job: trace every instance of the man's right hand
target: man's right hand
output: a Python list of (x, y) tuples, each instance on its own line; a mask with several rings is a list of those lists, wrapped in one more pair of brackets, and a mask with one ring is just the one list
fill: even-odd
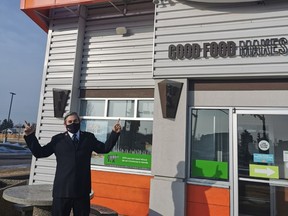
[(24, 127), (24, 132), (25, 136), (27, 136), (35, 132), (35, 127), (34, 126), (30, 126), (30, 124), (25, 121), (24, 125), (25, 129)]

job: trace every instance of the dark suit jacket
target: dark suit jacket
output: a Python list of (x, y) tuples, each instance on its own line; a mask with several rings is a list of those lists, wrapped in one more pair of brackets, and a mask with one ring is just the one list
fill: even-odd
[(51, 141), (47, 145), (43, 146), (40, 145), (34, 133), (24, 137), (27, 144), (34, 156), (38, 158), (48, 157), (54, 153), (56, 157), (57, 165), (53, 188), (53, 197), (62, 198), (78, 198), (84, 196), (89, 196), (91, 189), (91, 173), (90, 169), (91, 161), (91, 155), (92, 151), (99, 153), (107, 153), (112, 150), (117, 141), (119, 134), (113, 131), (111, 133), (105, 144), (97, 140), (93, 134), (88, 132), (82, 132), (81, 130), (79, 143), (77, 150), (74, 145), (71, 138), (67, 132), (58, 134), (52, 137)]

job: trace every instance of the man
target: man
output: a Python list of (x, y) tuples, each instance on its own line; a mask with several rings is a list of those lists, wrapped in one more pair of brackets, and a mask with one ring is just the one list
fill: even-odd
[(56, 171), (53, 188), (52, 216), (69, 216), (72, 208), (74, 216), (88, 216), (90, 211), (91, 174), (90, 167), (91, 155), (92, 151), (99, 153), (107, 153), (111, 151), (117, 142), (121, 130), (121, 126), (118, 120), (114, 126), (110, 135), (105, 144), (97, 140), (92, 133), (80, 131), (80, 118), (76, 112), (69, 112), (64, 118), (64, 124), (67, 131), (53, 136), (50, 142), (46, 146), (41, 146), (35, 135), (35, 129), (25, 122), (24, 138), (28, 146), (35, 157), (38, 158), (48, 157), (54, 153), (57, 161)]

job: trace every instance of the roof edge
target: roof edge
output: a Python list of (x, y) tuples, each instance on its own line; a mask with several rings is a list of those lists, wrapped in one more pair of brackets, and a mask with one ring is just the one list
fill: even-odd
[[(38, 10), (31, 10), (33, 9), (28, 10), (20, 9), (29, 17), (41, 28), (47, 33), (48, 33), (49, 27), (49, 23), (46, 21), (41, 17), (40, 17), (39, 13), (35, 12)], [(45, 9), (47, 10), (42, 10), (45, 11), (47, 13), (49, 13), (49, 9)]]
[(40, 14), (49, 14), (50, 9), (57, 8), (72, 6), (77, 5), (92, 4), (104, 2), (108, 2), (110, 0), (21, 0), (20, 3), (20, 9), (28, 16), (40, 27), (46, 32), (48, 32), (49, 28), (49, 23), (43, 19)]

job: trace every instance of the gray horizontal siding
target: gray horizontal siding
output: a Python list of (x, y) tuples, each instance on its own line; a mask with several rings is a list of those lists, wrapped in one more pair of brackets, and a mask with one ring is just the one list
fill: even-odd
[(204, 4), (190, 3), (188, 4), (175, 1), (171, 4), (165, 3), (165, 7), (160, 5), (156, 7), (155, 28), (155, 39), (154, 78), (180, 77), (265, 77), (277, 76), (280, 77), (288, 76), (288, 65), (287, 56), (256, 57), (243, 58), (239, 56), (232, 58), (204, 58), (193, 60), (186, 59), (173, 61), (168, 58), (168, 48), (170, 44), (178, 45), (176, 44), (197, 43), (201, 45), (207, 42), (233, 41), (238, 45), (240, 40), (247, 40), (288, 37), (288, 4), (284, 1), (272, 1), (265, 4), (250, 3), (228, 4)]
[[(130, 4), (126, 16), (121, 15), (116, 9), (109, 4), (100, 5), (96, 5), (87, 9), (88, 17), (84, 20), (77, 15), (82, 8), (71, 8), (75, 13), (63, 8), (54, 10), (53, 19), (50, 24), (46, 53), (37, 126), (37, 136), (41, 145), (47, 144), (55, 134), (64, 131), (63, 119), (54, 118), (53, 95), (53, 88), (72, 90), (70, 95), (73, 99), (69, 98), (65, 111), (69, 111), (77, 99), (78, 93), (78, 86), (80, 82), (80, 88), (95, 88), (148, 87), (150, 88), (154, 86), (152, 75), (153, 40), (154, 26), (154, 4), (150, 2), (140, 4), (136, 3)], [(52, 183), (54, 178), (56, 164), (55, 155), (50, 156), (52, 157), (40, 159), (33, 158), (30, 179), (30, 184)], [(130, 35), (126, 37), (116, 35), (115, 30), (119, 26), (125, 26), (129, 31)], [(78, 39), (84, 34), (83, 30), (85, 26), (85, 37), (83, 41)], [(81, 66), (77, 67), (82, 60)]]
[[(92, 89), (123, 88), (150, 88), (154, 86), (154, 82), (152, 78), (153, 37), (154, 29), (154, 5), (151, 1), (150, 2), (129, 4), (126, 16), (121, 15), (115, 8), (108, 4), (106, 6), (92, 7), (88, 8), (88, 12), (83, 49), (82, 67), (80, 87)], [(116, 29), (119, 26), (128, 28), (129, 36), (116, 35)], [(123, 8), (123, 5), (118, 5), (119, 8)]]
[[(64, 9), (58, 9), (54, 11), (55, 19), (51, 21), (48, 36), (45, 63), (44, 68), (40, 102), (37, 126), (37, 136), (41, 145), (47, 144), (51, 139), (51, 137), (60, 132), (65, 130), (63, 123), (63, 119), (58, 119), (54, 117), (53, 96), (53, 88), (72, 90), (75, 67), (75, 54), (77, 50), (78, 26), (78, 18), (70, 14), (72, 13)], [(55, 156), (53, 155), (48, 158), (39, 159), (33, 158), (29, 183), (32, 184), (49, 183), (53, 183), (55, 173), (56, 163)], [(69, 97), (65, 112), (69, 111), (71, 99)]]

